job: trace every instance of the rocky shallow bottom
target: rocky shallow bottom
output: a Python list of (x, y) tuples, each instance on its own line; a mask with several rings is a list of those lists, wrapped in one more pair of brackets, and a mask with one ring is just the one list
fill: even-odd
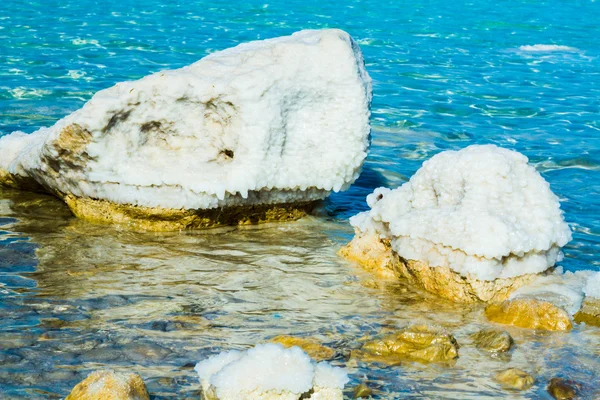
[[(197, 361), (227, 349), (245, 349), (280, 335), (308, 337), (328, 347), (322, 351), (334, 366), (346, 366), (351, 378), (344, 394), (351, 399), (356, 385), (366, 383), (374, 398), (500, 398), (551, 398), (548, 387), (559, 391), (560, 378), (578, 383), (581, 398), (599, 398), (600, 329), (577, 323), (570, 332), (546, 332), (497, 325), (486, 320), (483, 304), (455, 304), (409, 286), (405, 281), (391, 282), (362, 271), (335, 254), (354, 234), (344, 221), (310, 217), (291, 223), (180, 233), (138, 233), (90, 224), (73, 218), (63, 203), (50, 197), (2, 189), (0, 193), (1, 257), (0, 386), (0, 398), (63, 398), (92, 371), (106, 368), (141, 374), (153, 399), (199, 398), (200, 383), (193, 367)], [(394, 363), (381, 362), (378, 342), (414, 323), (436, 324), (456, 340), (458, 359), (451, 348), (449, 361), (425, 364), (396, 353)], [(491, 352), (481, 342), (481, 329), (500, 329), (509, 333), (514, 342), (506, 352)], [(520, 369), (535, 378), (533, 384), (518, 372), (502, 373), (510, 368)], [(531, 388), (522, 392), (511, 389), (506, 382)], [(506, 336), (492, 346), (508, 347)]]

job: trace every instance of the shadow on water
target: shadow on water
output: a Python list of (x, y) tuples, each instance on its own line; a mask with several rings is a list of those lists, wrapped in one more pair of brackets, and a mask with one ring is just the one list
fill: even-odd
[(326, 205), (327, 214), (333, 218), (340, 220), (345, 220), (359, 212), (367, 210), (366, 198), (375, 188), (382, 187), (391, 187), (391, 182), (380, 170), (375, 168), (371, 163), (367, 162), (364, 166), (360, 176), (348, 190), (342, 193), (334, 193), (325, 201)]

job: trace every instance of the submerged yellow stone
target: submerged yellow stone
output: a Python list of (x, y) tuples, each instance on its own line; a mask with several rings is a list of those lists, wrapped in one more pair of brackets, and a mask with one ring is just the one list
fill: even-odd
[(526, 390), (532, 387), (535, 382), (535, 380), (531, 375), (524, 371), (516, 368), (510, 368), (505, 370), (504, 370), (495, 375), (494, 379), (499, 383), (505, 388), (509, 389), (522, 390)]
[(282, 344), (286, 348), (294, 347), (295, 346), (299, 347), (313, 359), (317, 361), (329, 360), (334, 357), (336, 353), (334, 349), (323, 345), (314, 339), (298, 337), (284, 335), (280, 335), (270, 339), (270, 342)]
[(485, 310), (485, 315), (490, 321), (506, 325), (510, 325), (530, 329), (538, 329), (552, 331), (567, 331), (573, 328), (568, 312), (548, 302), (529, 298), (520, 298), (512, 300), (488, 305)]
[(399, 364), (403, 361), (413, 361), (423, 363), (450, 362), (458, 357), (458, 343), (454, 337), (440, 328), (427, 325), (414, 325), (399, 331), (365, 343), (361, 349), (351, 352), (353, 356), (363, 361), (370, 362), (377, 362), (389, 365), (395, 365)]
[(594, 298), (586, 297), (583, 303), (581, 308), (574, 316), (574, 321), (578, 323), (584, 323), (588, 325), (596, 326), (600, 327), (600, 299)]
[(129, 374), (117, 373), (113, 371), (95, 371), (84, 380), (75, 386), (71, 392), (64, 400), (149, 400), (149, 395), (142, 379), (138, 374)]

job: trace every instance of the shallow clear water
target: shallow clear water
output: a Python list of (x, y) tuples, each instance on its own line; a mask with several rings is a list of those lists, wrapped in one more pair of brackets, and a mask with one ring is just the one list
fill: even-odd
[[(94, 92), (122, 80), (135, 79), (159, 70), (184, 66), (209, 53), (245, 41), (284, 35), (303, 28), (339, 27), (348, 31), (361, 44), (374, 85), (372, 148), (361, 179), (347, 192), (333, 195), (316, 215), (294, 223), (181, 234), (144, 234), (120, 231), (75, 220), (58, 199), (1, 189), (0, 193), (0, 398), (61, 398), (91, 370), (108, 367), (141, 373), (155, 398), (197, 398), (199, 386), (190, 363), (225, 349), (248, 347), (283, 332), (314, 336), (344, 352), (363, 336), (416, 321), (438, 322), (453, 332), (462, 346), (457, 364), (448, 366), (405, 365), (389, 368), (369, 363), (350, 367), (352, 383), (367, 379), (379, 397), (469, 398), (502, 397), (549, 398), (544, 387), (551, 376), (569, 377), (583, 383), (584, 397), (600, 397), (600, 329), (579, 326), (570, 334), (545, 334), (509, 328), (518, 345), (508, 358), (493, 358), (472, 348), (467, 334), (487, 325), (480, 306), (465, 307), (448, 303), (403, 285), (380, 281), (337, 257), (335, 251), (353, 236), (346, 218), (365, 208), (364, 197), (377, 186), (399, 186), (428, 158), (442, 150), (460, 148), (475, 143), (493, 143), (525, 153), (558, 193), (575, 234), (562, 265), (567, 269), (600, 269), (596, 255), (600, 249), (600, 150), (600, 4), (593, 1), (519, 1), (497, 3), (448, 1), (357, 1), (336, 5), (314, 0), (276, 2), (188, 2), (180, 6), (157, 1), (62, 2), (5, 0), (0, 6), (0, 132), (33, 131), (79, 108)], [(489, 377), (509, 365), (526, 369), (538, 379), (535, 388), (522, 394), (503, 391)], [(539, 44), (569, 46), (551, 51), (533, 51), (525, 46)], [(343, 354), (333, 363), (345, 365)]]

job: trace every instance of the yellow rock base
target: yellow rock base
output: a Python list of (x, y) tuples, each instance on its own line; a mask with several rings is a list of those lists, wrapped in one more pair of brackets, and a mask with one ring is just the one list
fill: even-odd
[(328, 360), (334, 357), (336, 353), (334, 349), (320, 344), (314, 339), (290, 336), (281, 335), (270, 339), (270, 342), (282, 344), (286, 348), (294, 347), (295, 346), (299, 347), (313, 359), (317, 361), (321, 361)]
[(352, 352), (352, 356), (366, 362), (377, 362), (389, 365), (395, 365), (399, 364), (403, 361), (414, 361), (422, 363), (450, 362), (458, 357), (458, 344), (453, 336), (438, 328), (425, 325), (414, 325), (395, 333), (384, 336), (378, 339), (365, 343), (361, 349)]
[(575, 322), (580, 323), (584, 323), (588, 325), (596, 326), (600, 327), (600, 299), (594, 298), (586, 298), (583, 303), (581, 308), (574, 316)]
[(35, 192), (45, 192), (45, 189), (37, 182), (33, 178), (27, 177), (23, 177), (19, 175), (13, 174), (5, 170), (0, 168), (0, 185), (10, 188), (30, 191)]
[(428, 291), (450, 300), (463, 303), (486, 302), (498, 302), (507, 299), (512, 291), (532, 281), (536, 275), (531, 274), (507, 279), (497, 279), (493, 281), (485, 281), (464, 277), (447, 267), (435, 267), (429, 266), (422, 262), (414, 260), (407, 260), (400, 257), (392, 250), (388, 241), (380, 239), (377, 235), (356, 236), (353, 240), (339, 251), (340, 255), (350, 260), (360, 264), (367, 269), (385, 276), (404, 278)]
[(202, 210), (168, 209), (163, 208), (126, 205), (113, 203), (103, 200), (80, 198), (67, 194), (63, 199), (76, 217), (95, 223), (112, 224), (134, 230), (155, 231), (174, 231), (188, 229), (203, 229), (234, 225), (247, 225), (274, 222), (296, 220), (304, 216), (314, 208), (315, 202), (263, 205), (241, 206)]
[(497, 304), (491, 304), (486, 307), (485, 312), (486, 318), (492, 322), (531, 329), (537, 329), (553, 331), (567, 331), (573, 328), (568, 312), (548, 302), (525, 298), (514, 299)]
[(141, 377), (136, 374), (128, 374), (116, 373), (112, 371), (96, 371), (91, 374), (84, 380), (75, 386), (71, 392), (65, 399), (66, 400), (149, 400), (149, 396), (145, 385)]

